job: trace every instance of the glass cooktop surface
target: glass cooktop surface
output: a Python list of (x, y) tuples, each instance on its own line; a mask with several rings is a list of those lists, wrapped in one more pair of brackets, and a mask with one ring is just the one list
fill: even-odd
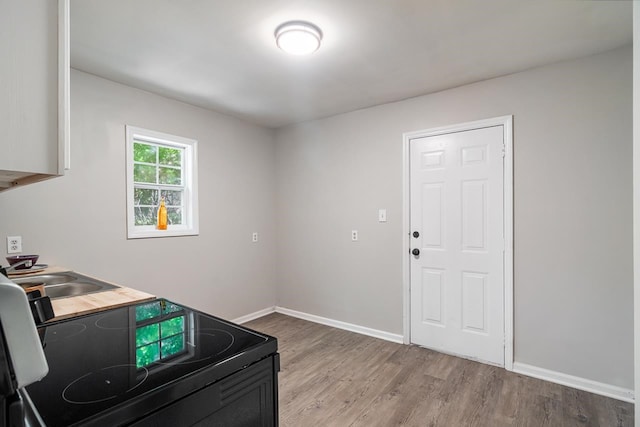
[[(51, 324), (38, 328), (49, 367), (49, 373), (43, 380), (26, 388), (30, 398), (46, 425), (52, 427), (79, 424), (97, 415), (115, 411), (122, 407), (129, 407), (127, 417), (143, 408), (150, 408), (149, 404), (134, 407), (144, 399), (153, 400), (157, 406), (187, 394), (262, 357), (277, 347), (261, 350), (267, 342), (274, 343), (275, 339), (163, 299), (159, 299)], [(250, 352), (252, 360), (247, 359)]]

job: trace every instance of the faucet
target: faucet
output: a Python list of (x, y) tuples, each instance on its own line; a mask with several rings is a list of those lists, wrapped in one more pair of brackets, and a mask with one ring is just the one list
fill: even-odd
[(31, 260), (24, 260), (7, 267), (4, 267), (0, 266), (0, 274), (7, 276), (8, 272), (15, 270), (18, 267), (26, 263)]

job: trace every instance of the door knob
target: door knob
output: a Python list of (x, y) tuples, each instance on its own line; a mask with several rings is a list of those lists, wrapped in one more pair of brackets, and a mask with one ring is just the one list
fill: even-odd
[(414, 231), (413, 233), (413, 237), (416, 238), (418, 238), (420, 234), (419, 233), (418, 231)]
[(418, 256), (420, 254), (420, 250), (416, 248), (415, 247), (412, 251), (412, 253), (414, 256)]

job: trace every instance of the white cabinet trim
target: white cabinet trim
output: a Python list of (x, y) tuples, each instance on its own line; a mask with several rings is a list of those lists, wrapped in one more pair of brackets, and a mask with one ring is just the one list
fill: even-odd
[(58, 3), (58, 108), (58, 144), (59, 148), (58, 169), (58, 174), (63, 175), (65, 170), (70, 169), (70, 0), (59, 0)]

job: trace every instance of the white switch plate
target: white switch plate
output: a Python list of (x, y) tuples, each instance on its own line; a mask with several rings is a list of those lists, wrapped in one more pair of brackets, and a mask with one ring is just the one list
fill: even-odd
[(254, 242), (254, 243), (258, 242), (258, 232), (253, 232), (252, 237), (252, 242)]
[(7, 239), (7, 252), (8, 254), (17, 253), (21, 253), (22, 251), (22, 240), (21, 236), (8, 236)]
[(386, 222), (387, 220), (387, 213), (386, 209), (379, 209), (378, 216), (378, 221), (381, 222)]
[(351, 237), (352, 241), (357, 241), (358, 239), (358, 231), (356, 230), (352, 230), (351, 233)]

